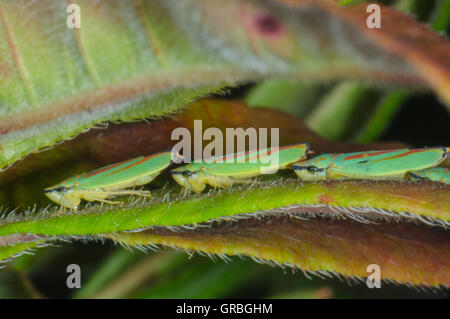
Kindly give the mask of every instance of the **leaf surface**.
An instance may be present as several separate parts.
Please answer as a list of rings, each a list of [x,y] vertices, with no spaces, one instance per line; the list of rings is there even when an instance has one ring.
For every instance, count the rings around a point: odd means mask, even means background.
[[[159,2],[155,1],[78,1],[82,14],[82,26],[78,29],[67,28],[66,3],[54,0],[40,1],[0,1],[0,167],[5,167],[33,152],[70,138],[102,122],[111,121],[128,121],[170,114],[200,96],[243,82],[269,77],[292,77],[320,81],[346,77],[410,86],[415,88],[431,86],[448,102],[448,69],[449,42],[401,13],[384,7],[385,29],[369,30],[362,24],[365,17],[361,7],[343,7],[329,1],[275,1],[264,3],[253,1],[212,1],[196,0]],[[394,22],[406,27],[393,29]]]

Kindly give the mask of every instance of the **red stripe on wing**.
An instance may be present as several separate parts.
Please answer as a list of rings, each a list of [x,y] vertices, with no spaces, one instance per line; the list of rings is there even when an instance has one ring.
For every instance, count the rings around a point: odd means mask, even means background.
[[[234,154],[227,156],[226,154],[225,156],[214,161],[214,163],[218,163],[220,162],[227,161],[229,159],[236,158],[238,156],[244,156],[249,154],[253,152],[257,152],[257,150],[251,150],[253,151],[248,151],[241,154]]]
[[[375,162],[379,162],[381,161],[394,159],[404,157],[415,153],[419,153],[429,151],[433,149],[429,149],[423,148],[422,149],[418,149],[408,150],[407,152],[393,156],[388,157],[372,161]],[[345,160],[354,159],[370,157],[377,155],[393,152],[400,151],[398,150],[391,150],[387,151],[382,151],[370,154],[364,153],[366,154],[358,154],[358,156],[350,156],[343,159]],[[359,156],[361,155],[366,155],[364,156]]]
[[[344,160],[350,160],[357,159],[374,156],[398,151],[399,150],[384,150],[386,151],[381,151],[373,153],[365,153],[348,156],[343,159]]]
[[[428,151],[431,149],[416,149],[414,150],[410,150],[407,152],[403,154],[401,154],[378,160],[375,161],[377,161],[388,160],[398,158],[404,157],[412,154],[417,153]]]
[[[107,176],[110,176],[123,171],[131,168],[137,165],[144,163],[153,158],[160,155],[167,154],[168,152],[166,153],[160,153],[154,154],[144,157],[138,161],[122,168],[113,172],[112,171],[109,175],[108,173]]]
[[[124,164],[125,163],[131,161],[129,160],[130,161],[121,162],[102,168],[99,169],[91,172],[85,175],[84,177],[86,178],[94,176],[104,172],[112,169],[119,166]]]
[[[265,153],[259,154],[253,157],[250,157],[246,160],[249,161],[253,159],[258,158],[259,158],[263,156],[267,156],[272,154],[272,152],[278,152],[285,149],[292,148],[293,148],[293,145],[286,145],[288,146],[279,147],[269,150]],[[215,163],[225,161],[232,158],[237,158],[238,154],[234,154],[232,155],[223,157],[213,162]],[[249,154],[254,152],[258,152],[258,150],[251,150],[253,151],[248,151],[241,154],[240,153],[239,156],[244,156],[249,155]],[[296,145],[296,147],[302,146],[305,144],[298,144],[300,145]]]

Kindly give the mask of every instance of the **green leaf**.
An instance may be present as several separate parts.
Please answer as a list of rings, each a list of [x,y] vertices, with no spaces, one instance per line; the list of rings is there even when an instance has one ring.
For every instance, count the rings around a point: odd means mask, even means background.
[[[437,3],[432,23],[433,29],[437,31],[444,32],[448,29],[448,27],[450,24],[450,1],[448,0],[441,0],[437,2]]]
[[[365,126],[361,131],[359,135],[356,139],[359,143],[367,143],[372,142],[376,140],[380,137],[389,126],[393,118],[404,104],[404,103],[409,96],[410,92],[403,90],[404,91],[398,90],[393,92],[385,94],[379,102],[375,111],[368,122]]]
[[[155,243],[217,254],[252,256],[256,261],[295,269],[299,268],[323,278],[341,275],[362,278],[367,276],[367,265],[376,264],[381,267],[383,279],[395,281],[399,283],[432,286],[449,286],[448,265],[449,258],[447,233],[445,229],[423,227],[416,225],[379,221],[374,223],[364,224],[360,222],[327,218],[325,213],[325,218],[300,219],[289,216],[270,216],[214,224],[210,227],[198,227],[194,229],[181,229],[177,232],[162,228],[150,228],[141,232],[112,234],[111,238],[131,245],[136,244]]]
[[[96,271],[81,288],[74,293],[74,298],[83,298],[81,299],[91,298],[110,282],[113,279],[118,276],[131,265],[132,265],[143,256],[136,252],[124,249],[117,249],[109,256],[106,259]]]
[[[301,117],[303,117],[309,113],[314,107],[321,94],[323,94],[325,90],[325,85],[319,86],[320,85],[306,84],[303,80],[287,79],[268,79],[254,86],[245,97],[245,101],[248,105],[256,107],[262,107],[276,109]]]
[[[143,258],[121,273],[116,275],[114,280],[103,286],[101,290],[96,292],[91,298],[104,299],[122,298],[130,296],[146,282],[151,281],[162,276],[171,271],[180,267],[186,260],[186,256],[178,254],[151,254]],[[98,276],[103,276],[102,272],[98,271]],[[82,295],[75,296],[79,299]]]
[[[27,252],[29,250],[33,248],[35,248],[39,246],[39,242],[36,242],[31,241],[27,242],[20,243],[4,246],[5,245],[0,245],[0,268],[4,268],[3,267],[2,263],[4,263]]]
[[[224,298],[241,286],[258,275],[258,271],[255,271],[255,265],[243,260],[234,260],[230,263],[225,263],[221,261],[212,266],[210,263],[202,262],[192,264],[185,269],[174,274],[172,273],[163,277],[151,287],[140,292],[133,296],[135,298]]]
[[[243,247],[234,249],[227,243],[229,234],[220,241],[206,241],[196,246],[190,244],[195,237],[185,229],[198,228],[199,224],[221,225],[220,221],[237,221],[236,228],[248,221],[255,221],[254,234],[247,238],[257,245],[268,245],[257,234],[264,234],[267,230],[258,226],[260,221],[268,218],[274,222],[281,221],[281,229],[289,230],[295,224],[282,222],[288,220],[295,221],[294,216],[307,217],[311,214],[320,214],[328,218],[340,216],[357,220],[363,234],[365,227],[360,222],[378,222],[383,219],[416,221],[434,225],[448,226],[450,207],[450,187],[431,184],[392,182],[347,182],[301,183],[296,179],[277,179],[276,181],[259,182],[249,186],[234,187],[230,190],[210,192],[202,195],[183,198],[166,188],[154,193],[155,198],[149,201],[130,200],[120,207],[92,205],[81,210],[79,214],[51,214],[36,218],[18,218],[14,221],[3,220],[0,226],[0,238],[4,239],[14,234],[24,233],[50,237],[61,236],[97,236],[110,238],[129,245],[150,245],[154,243],[161,243],[207,251],[214,253],[243,254],[274,261],[281,264],[286,263],[294,265],[306,270],[325,270],[350,275],[361,275],[361,269],[355,274],[351,270],[333,263],[326,266],[329,255],[317,256],[317,263],[310,264],[311,258],[305,255],[299,255],[297,260],[290,259],[289,245],[297,245],[286,237],[281,237],[275,247],[269,244],[267,252],[247,250]],[[418,277],[411,278],[412,283],[434,285],[446,282],[445,277]],[[163,241],[159,236],[170,233],[177,228],[187,236],[180,241]],[[417,228],[411,225],[407,226],[425,238],[439,236],[440,231]],[[406,281],[405,277],[395,272],[389,278],[402,282]],[[336,251],[346,251],[355,244],[349,241]],[[370,230],[375,235],[386,226]],[[207,237],[209,228],[214,234],[216,226],[205,228]],[[437,250],[445,249],[445,245],[436,245]],[[408,245],[407,241],[402,244],[403,250]],[[9,244],[21,242],[17,238]],[[311,249],[319,243],[311,242]],[[409,247],[418,253],[417,247]],[[339,224],[344,230],[348,226]],[[434,256],[430,262],[437,262]],[[408,265],[402,264],[405,270]],[[445,254],[441,258],[447,258]]]
[[[411,62],[396,47],[377,38],[366,38],[366,30],[352,21],[361,14],[356,7],[345,8],[323,2],[307,3],[294,11],[286,4],[275,1],[268,3],[229,1],[177,1],[110,1],[96,4],[90,1],[79,1],[83,25],[78,29],[67,28],[66,2],[56,1],[39,1],[30,3],[23,1],[0,1],[0,167],[4,167],[33,152],[70,138],[102,122],[109,121],[128,121],[170,114],[202,95],[242,82],[275,76],[292,77],[322,81],[342,77],[360,78],[375,82],[380,79],[389,83],[423,87],[426,79],[441,92],[446,78],[440,76],[438,84],[427,70],[422,72],[421,65],[429,62],[425,56]],[[429,43],[437,43],[439,39],[432,33],[421,30],[419,44],[426,38]],[[313,14],[316,21],[333,21],[333,29],[322,23],[310,23],[304,18]],[[233,14],[245,6],[246,17]],[[265,20],[276,28],[266,29]],[[324,39],[334,39],[325,46]],[[437,50],[446,47],[440,42]],[[416,27],[413,21],[407,21],[412,27]]]
[[[368,114],[370,114],[374,103],[377,99],[377,92],[367,87],[355,82],[348,81],[339,84],[329,93],[325,95],[312,112],[306,117],[305,121],[307,125],[320,135],[328,139],[341,141],[349,138],[350,133],[355,131],[355,125],[359,125],[365,121]]]

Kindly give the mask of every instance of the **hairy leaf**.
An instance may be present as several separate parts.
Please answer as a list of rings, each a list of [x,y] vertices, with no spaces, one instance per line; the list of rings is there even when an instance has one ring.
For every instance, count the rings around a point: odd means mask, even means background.
[[[311,220],[302,220],[285,216],[281,217],[267,216],[263,218],[246,219],[238,222],[222,223],[209,228],[184,229],[177,232],[162,228],[150,229],[135,233],[121,233],[110,235],[113,239],[131,245],[154,243],[196,250],[214,254],[239,255],[253,256],[258,261],[302,269],[324,278],[342,275],[359,278],[368,276],[367,267],[372,264],[380,265],[381,279],[400,283],[430,286],[449,286],[448,265],[450,261],[450,243],[446,230],[422,227],[412,224],[400,224],[383,222],[372,224],[362,224],[354,221],[316,218]]]
[[[66,2],[53,0],[37,1],[0,1],[0,167],[4,167],[35,151],[72,137],[104,121],[127,121],[165,115],[177,110],[201,95],[216,91],[225,86],[272,76],[295,77],[318,80],[349,77],[425,88],[429,82],[448,102],[448,42],[408,17],[391,9],[383,8],[385,27],[381,30],[370,30],[365,27],[364,7],[344,7],[330,1],[290,0],[261,2],[249,1],[188,0],[184,1],[75,1],[81,8],[81,28],[68,28],[67,21]],[[405,28],[393,28],[400,22]]]
[[[323,270],[361,277],[363,269],[347,268],[338,263],[328,263],[336,255],[325,254],[313,258],[308,254],[303,254],[294,260],[286,257],[292,254],[291,245],[302,247],[303,243],[287,235],[277,241],[276,246],[253,250],[247,244],[234,251],[227,240],[234,242],[233,236],[223,235],[222,243],[209,239],[193,245],[197,233],[204,233],[206,237],[220,231],[223,223],[235,221],[232,233],[241,234],[239,229],[253,222],[252,234],[244,235],[254,245],[268,246],[276,241],[266,238],[268,230],[260,220],[269,220],[271,225],[281,221],[279,233],[289,235],[290,229],[300,231],[296,219],[313,218],[311,223],[319,223],[317,216],[325,217],[331,227],[342,227],[341,233],[349,231],[360,232],[358,236],[364,238],[368,232],[368,226],[374,237],[392,238],[392,234],[384,234],[386,227],[401,228],[409,240],[399,243],[393,241],[390,249],[407,252],[407,261],[412,253],[425,263],[415,263],[407,269],[408,265],[395,259],[394,264],[400,263],[404,271],[403,276],[396,271],[384,273],[384,278],[427,285],[448,284],[450,280],[442,270],[429,274],[430,263],[444,266],[448,256],[442,252],[448,250],[445,233],[441,227],[448,227],[450,216],[450,187],[431,183],[374,182],[347,182],[301,183],[296,179],[279,179],[275,182],[262,181],[224,191],[213,191],[199,196],[179,197],[167,188],[153,193],[155,198],[149,201],[130,200],[121,207],[93,205],[85,208],[78,214],[65,214],[50,212],[38,217],[12,217],[4,219],[0,226],[0,238],[10,246],[28,242],[32,234],[49,240],[96,236],[111,238],[127,245],[151,245],[155,243],[167,244],[214,253],[242,254],[265,259],[282,264],[287,263],[306,270]],[[354,251],[354,241],[342,243],[339,237],[333,239],[339,247],[334,247],[337,256],[343,251]],[[184,233],[187,238],[177,241],[165,241],[158,237],[160,233],[176,236]],[[379,254],[392,255],[391,251],[376,241],[365,245],[372,245]],[[433,240],[434,250],[415,244],[420,239]],[[353,220],[359,223],[338,223],[336,217]],[[418,222],[440,227],[415,226],[412,222]],[[321,243],[313,242],[311,249],[322,247]],[[208,246],[216,242],[216,251]],[[345,259],[351,264],[348,254]],[[242,237],[236,242],[244,242]],[[440,253],[441,259],[435,260]],[[21,237],[16,234],[28,234]],[[355,263],[353,267],[361,267]]]

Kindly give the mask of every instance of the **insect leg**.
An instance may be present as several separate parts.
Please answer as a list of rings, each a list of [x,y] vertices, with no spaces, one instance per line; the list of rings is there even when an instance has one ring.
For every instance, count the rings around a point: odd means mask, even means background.
[[[133,195],[145,197],[151,197],[151,193],[150,191],[140,190],[136,190],[124,189],[126,190],[112,191],[106,191],[103,193],[107,194],[108,197],[111,196],[131,195]]]
[[[223,176],[208,176],[207,179],[207,183],[212,186],[215,187],[224,188],[229,187],[233,185],[234,181],[232,178]]]

